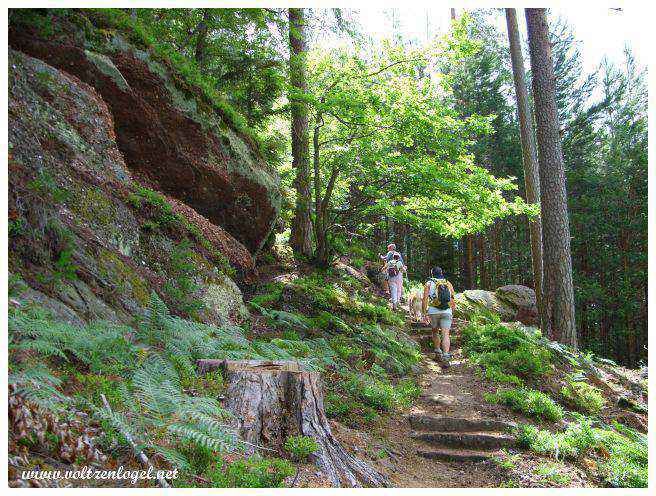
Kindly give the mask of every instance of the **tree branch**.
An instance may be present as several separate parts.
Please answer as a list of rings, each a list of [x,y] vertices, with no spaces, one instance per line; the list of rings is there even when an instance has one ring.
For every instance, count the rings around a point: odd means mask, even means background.
[[[345,78],[347,80],[356,79],[360,79],[372,77],[381,73],[397,65],[404,63],[414,62],[426,59],[422,58],[416,58],[414,59],[407,59],[396,61],[380,68],[373,72],[361,75],[355,75]],[[339,84],[343,79],[337,79],[327,87],[324,91],[323,95],[325,98],[325,95]]]

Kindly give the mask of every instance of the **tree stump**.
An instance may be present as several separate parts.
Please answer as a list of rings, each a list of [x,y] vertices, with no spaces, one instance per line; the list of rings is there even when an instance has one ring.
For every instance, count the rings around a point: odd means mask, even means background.
[[[312,456],[313,460],[334,487],[353,486],[387,487],[388,480],[364,462],[348,453],[332,434],[324,409],[320,373],[304,370],[298,362],[290,361],[244,360],[239,361],[223,360],[198,360],[198,370],[202,373],[218,368],[223,371],[227,386],[225,407],[236,417],[240,437],[247,443],[248,450],[252,453],[259,447],[280,449],[288,436],[298,434],[314,438],[319,447]]]

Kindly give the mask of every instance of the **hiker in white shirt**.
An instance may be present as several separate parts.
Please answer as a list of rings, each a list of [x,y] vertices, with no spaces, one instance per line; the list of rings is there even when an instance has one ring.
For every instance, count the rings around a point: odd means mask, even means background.
[[[384,276],[383,288],[387,294],[391,293],[390,277],[387,270],[387,266],[389,262],[393,260],[393,256],[396,254],[398,255],[402,266],[403,264],[403,258],[400,253],[396,251],[396,246],[394,243],[390,243],[387,247],[388,251],[385,255],[380,255],[381,260],[386,261],[381,270],[383,272]],[[401,276],[400,281],[395,280],[396,284],[400,284],[397,288],[398,296],[398,300],[400,301],[402,297],[403,293],[403,279]],[[405,265],[404,270],[405,272]]]
[[[385,273],[387,274],[391,296],[392,309],[397,310],[401,299],[403,288],[403,274],[406,270],[406,267],[404,266],[399,253],[394,253],[390,261],[385,264]]]

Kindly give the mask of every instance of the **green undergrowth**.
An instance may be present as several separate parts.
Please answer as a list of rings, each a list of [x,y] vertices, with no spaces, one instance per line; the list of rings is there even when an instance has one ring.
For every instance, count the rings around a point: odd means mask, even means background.
[[[103,434],[98,442],[103,452],[117,457],[130,448],[125,436],[128,432],[147,454],[179,469],[184,478],[212,472],[211,484],[230,488],[232,484],[279,485],[288,472],[279,461],[244,461],[235,467],[210,465],[221,454],[239,453],[244,447],[231,429],[231,416],[216,399],[224,392],[223,378],[218,373],[198,374],[194,363],[198,358],[237,359],[297,359],[310,368],[323,368],[332,364],[330,347],[323,341],[327,357],[324,363],[312,355],[310,349],[321,349],[322,342],[303,343],[281,339],[275,342],[247,341],[237,327],[218,328],[172,316],[163,302],[153,293],[149,309],[130,327],[98,322],[80,327],[56,321],[42,308],[29,305],[11,309],[9,315],[9,383],[16,385],[17,391],[39,407],[67,419],[73,409],[85,411],[101,425]]]
[[[535,468],[533,472],[536,475],[540,476],[545,481],[560,486],[567,486],[571,481],[571,477],[568,473],[563,473],[564,465],[557,463],[542,463]]]
[[[513,410],[528,416],[552,422],[563,420],[564,412],[563,408],[548,395],[540,391],[522,388],[520,389],[500,390],[494,393],[485,393],[485,398],[488,402],[505,404]]]
[[[301,356],[326,374],[326,389],[325,406],[328,416],[353,426],[377,420],[381,415],[407,407],[419,394],[419,389],[412,375],[421,358],[418,346],[401,332],[402,318],[383,304],[378,304],[356,279],[329,270],[298,278],[286,285],[275,281],[266,285],[249,301],[249,306],[264,317],[268,327],[281,337],[271,337],[269,343],[276,344],[281,339],[287,339],[286,349],[296,356]]]
[[[585,375],[576,370],[572,373],[566,374],[562,367],[556,368],[553,353],[546,345],[539,332],[516,324],[509,325],[500,323],[498,318],[487,314],[475,319],[463,329],[463,353],[473,362],[478,364],[484,377],[500,387],[495,393],[487,393],[485,397],[487,401],[506,405],[514,411],[539,420],[552,422],[562,420],[566,414],[566,408],[593,415],[599,414],[606,404],[600,390],[587,382]],[[549,383],[565,385],[550,388]],[[572,368],[579,363],[572,363]]]
[[[528,334],[521,326],[501,324],[498,317],[492,321],[478,322],[474,320],[468,325],[464,327],[462,332],[463,346],[463,352],[471,361],[480,365],[484,371],[485,377],[496,382],[518,385],[522,385],[527,381],[535,381],[543,376],[552,374],[554,367],[552,353],[539,342],[539,334]]]
[[[283,449],[290,454],[290,455],[294,460],[303,462],[308,461],[309,458],[319,447],[316,441],[312,437],[300,435],[289,436],[284,443]]]
[[[99,321],[80,327],[55,321],[47,311],[32,305],[11,309],[9,317],[10,355],[10,382],[17,385],[18,391],[40,407],[66,417],[71,409],[83,410],[101,425],[103,434],[97,442],[105,453],[118,457],[130,447],[124,433],[129,433],[148,455],[181,471],[180,485],[192,484],[199,475],[214,487],[278,487],[289,474],[287,463],[276,459],[247,459],[240,455],[244,448],[231,428],[231,416],[215,399],[224,393],[223,377],[218,373],[198,374],[194,365],[198,358],[298,360],[305,368],[322,372],[325,386],[325,408],[327,415],[354,426],[376,421],[380,416],[407,407],[421,393],[412,373],[420,358],[419,347],[397,328],[377,321],[378,313],[367,314],[344,311],[342,307],[332,312],[318,309],[311,315],[272,307],[282,299],[282,288],[276,284],[265,289],[275,294],[252,302],[251,307],[259,311],[276,334],[246,339],[243,329],[229,325],[219,328],[172,315],[159,297],[153,292],[149,307],[133,326],[121,326]],[[312,440],[289,438],[286,444],[286,455],[297,460],[306,459],[315,449]]]
[[[598,414],[605,407],[606,401],[603,396],[601,390],[585,381],[571,375],[568,376],[566,384],[561,388],[561,394],[565,402],[580,412],[588,414]]]
[[[365,294],[360,291],[361,287],[358,281],[351,277],[326,273],[315,272],[307,276],[295,280],[291,287],[295,292],[304,298],[318,311],[323,310],[342,314],[365,321],[378,322],[389,325],[404,326],[404,320],[400,314],[394,312],[387,306],[386,302],[378,304],[374,303],[371,295]]]
[[[590,419],[578,414],[576,422],[570,422],[563,431],[555,432],[540,429],[535,426],[523,424],[518,427],[516,435],[521,446],[539,454],[550,456],[557,460],[580,460],[584,458],[592,458],[599,478],[611,487],[647,487],[648,475],[648,445],[647,436],[616,423],[611,426],[596,424]]]
[[[257,309],[264,308],[268,308],[272,307],[278,303],[282,297],[283,288],[284,288],[283,284],[276,282],[272,282],[265,285],[260,293],[252,298],[249,302],[249,305],[253,308]]]
[[[539,454],[552,457],[557,461],[581,461],[585,458],[593,458],[594,464],[585,463],[587,467],[593,466],[597,477],[607,485],[615,487],[647,487],[647,437],[618,423],[609,426],[582,414],[599,415],[607,403],[600,390],[589,383],[578,367],[582,358],[570,357],[571,368],[556,367],[555,357],[538,331],[518,325],[501,324],[497,316],[485,315],[475,319],[463,329],[463,352],[470,360],[479,365],[485,378],[500,386],[496,392],[484,394],[487,401],[506,405],[514,411],[543,422],[557,422],[567,419],[566,428],[554,431],[527,424],[520,424],[515,433],[520,446]],[[569,482],[567,477],[558,473],[553,464],[544,464],[537,468],[535,473],[551,484],[565,485]],[[564,408],[570,408],[582,413],[568,411]],[[549,387],[549,384],[562,384],[557,387]],[[503,459],[514,466],[514,461]]]
[[[233,460],[229,457],[214,462],[210,462],[202,466],[201,477],[209,481],[208,487],[225,488],[275,488],[284,487],[284,479],[294,475],[296,469],[288,460],[276,458],[268,458],[253,456],[248,458]],[[175,485],[179,487],[199,487],[196,480],[184,480]]]

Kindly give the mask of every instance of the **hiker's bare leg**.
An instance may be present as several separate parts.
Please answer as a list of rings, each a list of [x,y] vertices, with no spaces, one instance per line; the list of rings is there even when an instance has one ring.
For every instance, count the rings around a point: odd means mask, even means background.
[[[389,294],[390,292],[389,282],[388,279],[384,279],[383,284],[383,289],[385,293]]]
[[[450,330],[445,328],[441,329],[443,349],[444,353],[449,353],[450,351]]]
[[[441,339],[439,331],[439,329],[435,327],[431,328],[432,335],[432,339],[434,346],[434,350],[437,354],[441,348]]]
[[[398,290],[397,277],[393,277],[395,278],[390,278],[389,285],[390,283],[391,297],[392,308],[395,312],[397,310],[399,301],[399,295]]]

